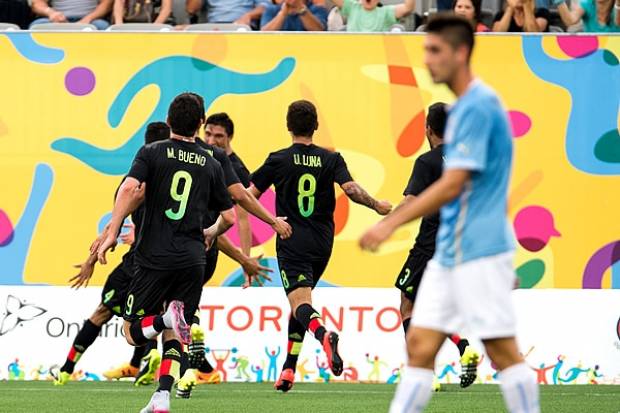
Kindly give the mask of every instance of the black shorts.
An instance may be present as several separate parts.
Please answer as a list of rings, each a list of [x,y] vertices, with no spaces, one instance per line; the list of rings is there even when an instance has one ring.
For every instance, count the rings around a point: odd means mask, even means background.
[[[410,253],[395,283],[396,287],[401,290],[410,301],[415,302],[416,297],[419,289],[420,283],[428,262],[432,259],[432,255],[421,251],[414,248]]]
[[[214,274],[216,269],[219,254],[219,250],[214,247],[206,252],[206,261],[207,259],[203,280],[203,285],[205,285],[210,281]]]
[[[186,268],[170,270],[155,270],[137,266],[134,277],[131,283],[127,296],[124,313],[125,320],[131,321],[149,315],[157,315],[161,313],[165,304],[173,300],[178,300],[184,302],[185,319],[189,321],[199,306],[202,290],[202,284],[204,273],[204,265],[197,265]]]
[[[122,261],[109,275],[102,290],[101,303],[115,315],[120,317],[123,315],[123,311],[126,300],[127,293],[133,278],[133,271],[125,265]]]
[[[287,295],[299,287],[306,287],[315,288],[326,268],[330,258],[314,261],[300,261],[281,258],[278,258],[278,262],[282,284]]]

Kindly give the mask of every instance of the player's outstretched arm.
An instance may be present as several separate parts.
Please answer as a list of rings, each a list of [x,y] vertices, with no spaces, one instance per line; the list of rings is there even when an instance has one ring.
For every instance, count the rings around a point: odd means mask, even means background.
[[[99,246],[97,253],[100,264],[106,264],[107,262],[105,255],[108,250],[112,249],[116,246],[118,234],[125,219],[128,215],[140,206],[144,199],[145,193],[145,184],[141,183],[136,179],[131,177],[127,177],[122,184],[118,191],[116,201],[112,213],[112,217],[109,224],[110,225],[103,240]]]
[[[383,219],[378,223],[369,229],[362,237],[359,242],[362,249],[376,251],[380,245],[390,237],[396,229],[405,224],[419,218],[436,212],[443,205],[453,200],[461,193],[464,186],[470,178],[470,171],[466,170],[451,169],[445,171],[441,178],[424,191],[412,202],[408,202]]]
[[[370,195],[355,181],[350,181],[341,185],[341,187],[347,196],[354,202],[365,206],[376,211],[379,215],[386,215],[392,210],[392,205],[387,201],[378,201]]]
[[[249,188],[244,190],[248,195],[245,201],[245,205],[238,201],[241,206],[250,213],[260,219],[264,222],[271,226],[281,239],[288,239],[292,234],[292,228],[286,221],[288,217],[275,217],[268,211],[264,207],[258,200],[262,194],[253,184]]]
[[[262,266],[259,261],[263,256],[262,254],[255,257],[250,257],[234,246],[226,235],[220,235],[218,238],[218,246],[219,250],[242,266],[245,278],[244,288],[250,287],[253,281],[256,280],[261,287],[263,284],[263,280],[272,281],[268,274],[273,271],[268,267]]]
[[[229,209],[221,212],[217,220],[210,228],[204,229],[205,243],[207,249],[211,248],[211,247],[216,239],[234,225],[235,221],[234,208]]]
[[[84,287],[88,286],[89,281],[93,274],[94,270],[97,260],[97,256],[96,252],[94,253],[89,253],[89,257],[83,263],[74,265],[74,268],[79,268],[80,272],[75,276],[68,280],[71,284],[71,288],[79,289],[80,287],[84,286]]]

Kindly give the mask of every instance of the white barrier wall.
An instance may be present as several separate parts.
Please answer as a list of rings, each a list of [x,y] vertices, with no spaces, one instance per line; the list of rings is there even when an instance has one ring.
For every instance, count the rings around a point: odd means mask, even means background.
[[[531,366],[540,370],[539,379],[550,384],[587,383],[596,376],[597,383],[620,383],[620,290],[517,290],[513,295],[519,319],[519,339],[521,348]],[[62,287],[14,287],[0,286],[0,378],[44,378],[50,366],[63,363],[72,341],[83,321],[94,310],[100,299],[100,288],[96,287],[75,291]],[[208,358],[215,367],[214,355],[221,359],[220,366],[230,380],[269,380],[278,372],[286,355],[286,330],[289,311],[283,291],[278,288],[256,288],[245,290],[234,288],[206,288],[202,300],[202,324],[207,333]],[[345,362],[347,380],[392,382],[398,379],[398,369],[405,361],[403,333],[398,314],[399,293],[396,289],[320,288],[315,292],[315,307],[323,312],[327,327],[341,331],[341,349]],[[132,352],[122,336],[122,320],[115,318],[103,328],[101,336],[82,357],[77,368],[82,379],[98,379],[104,370],[128,360]],[[311,336],[307,336],[300,360],[305,381],[335,380],[323,367],[326,361],[319,345]],[[457,382],[460,369],[456,347],[448,341],[437,358],[436,371],[443,382]],[[485,357],[480,367],[481,382],[493,382],[495,371]],[[462,335],[470,338],[465,330]]]

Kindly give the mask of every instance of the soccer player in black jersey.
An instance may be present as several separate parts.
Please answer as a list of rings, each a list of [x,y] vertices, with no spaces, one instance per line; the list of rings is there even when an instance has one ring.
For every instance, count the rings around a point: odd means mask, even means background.
[[[291,226],[286,222],[286,218],[274,217],[246,188],[243,182],[235,171],[232,161],[224,150],[201,140],[196,135],[196,143],[202,147],[220,163],[224,172],[224,179],[229,193],[239,210],[243,209],[270,225],[279,236],[284,239],[291,235]],[[191,325],[192,341],[189,347],[189,368],[198,370],[200,380],[212,383],[218,383],[219,373],[215,372],[205,357],[204,332],[200,325],[199,311],[193,316]],[[207,252],[207,264],[202,284],[207,284],[214,274],[216,267],[220,242],[226,242],[227,251],[232,254],[237,253],[236,249],[223,235]],[[179,383],[177,393],[178,397],[188,398],[197,380],[192,371],[188,371]],[[244,273],[246,280],[244,287],[250,286],[252,278],[260,282],[261,277],[269,279],[266,273],[269,269],[257,264],[259,257],[251,258],[251,264],[256,265],[254,273],[249,273],[244,265]],[[213,224],[218,216],[218,212],[208,211],[204,219],[207,225]],[[203,98],[199,94],[189,93],[199,101],[203,115],[203,123],[205,110]]]
[[[298,356],[307,330],[321,343],[326,353],[330,369],[336,377],[342,374],[343,362],[338,352],[338,334],[326,331],[319,313],[313,308],[311,291],[317,284],[328,264],[334,241],[335,184],[339,184],[351,200],[374,210],[382,215],[388,214],[392,207],[388,202],[375,200],[352,179],[344,159],[339,153],[326,150],[313,144],[311,139],[318,127],[317,112],[313,104],[307,101],[297,101],[288,106],[287,125],[293,140],[292,146],[270,154],[266,161],[251,177],[252,185],[251,189],[257,197],[271,186],[275,186],[277,215],[287,216],[293,228],[293,235],[287,240],[278,239],[276,249],[282,280],[291,308],[291,315],[288,328],[288,351],[281,375],[275,385],[276,389],[285,392],[292,388]]]
[[[195,96],[185,93],[176,97],[170,105],[167,122],[171,128],[171,139],[142,147],[136,156],[129,172],[119,191],[108,230],[98,249],[99,263],[106,264],[106,252],[116,244],[116,236],[126,216],[144,201],[144,213],[140,232],[137,237],[134,258],[136,270],[128,292],[124,313],[124,332],[129,344],[140,346],[163,333],[163,355],[160,370],[159,387],[142,413],[155,412],[167,413],[170,409],[170,391],[180,372],[182,345],[190,342],[190,329],[185,320],[191,318],[199,304],[206,261],[205,244],[210,247],[214,240],[234,224],[234,212],[224,181],[222,168],[207,151],[195,142],[196,131],[201,127],[204,115],[199,101]],[[214,225],[205,230],[204,219],[207,211],[220,211],[220,217]],[[165,304],[165,314],[159,315]]]
[[[124,255],[120,264],[110,273],[102,290],[101,302],[90,317],[84,323],[73,342],[65,362],[58,372],[54,372],[54,385],[64,385],[69,381],[76,364],[82,355],[96,340],[104,324],[111,320],[114,315],[122,317],[127,290],[133,276],[133,262],[134,246],[131,244],[129,251]],[[133,377],[137,375],[142,357],[150,351],[157,342],[149,342],[146,346],[136,347],[130,363],[126,363],[118,369],[104,373],[107,378]],[[74,267],[81,269],[77,275],[69,280],[74,288],[79,288],[87,285],[92,276],[97,259],[96,253],[91,253],[85,262]],[[145,136],[145,145],[170,138],[170,128],[165,123],[155,122],[148,125]],[[132,221],[136,224],[135,231],[139,233],[139,227],[143,210],[139,208],[132,213]],[[151,374],[159,367],[159,362],[156,357],[149,363]]]
[[[407,332],[421,280],[425,270],[435,251],[435,244],[440,221],[438,212],[422,219],[418,235],[405,263],[394,285],[401,290],[401,302],[400,309],[405,333]],[[443,168],[443,138],[447,120],[446,103],[435,103],[429,107],[426,119],[426,134],[431,150],[418,157],[414,165],[411,176],[403,194],[405,197],[395,210],[412,201],[442,176]],[[458,347],[461,358],[462,370],[460,386],[464,388],[472,385],[477,376],[477,363],[479,356],[474,349],[469,347],[469,340],[461,338],[458,334],[451,334],[450,339]],[[437,389],[439,385],[437,380],[434,385]]]
[[[224,150],[228,156],[234,170],[244,187],[249,188],[250,184],[250,175],[249,171],[242,160],[234,151],[232,147],[232,141],[234,137],[234,124],[231,118],[225,113],[217,113],[209,116],[206,121],[205,126],[205,139],[208,144],[212,145]],[[245,255],[249,255],[252,244],[252,236],[248,213],[244,209],[237,206],[235,210],[237,214],[237,222],[239,229],[239,236],[241,249]]]

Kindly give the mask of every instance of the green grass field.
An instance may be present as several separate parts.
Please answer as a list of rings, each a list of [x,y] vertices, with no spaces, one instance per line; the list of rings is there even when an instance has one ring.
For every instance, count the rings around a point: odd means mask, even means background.
[[[395,386],[376,384],[298,384],[290,394],[275,393],[270,384],[240,384],[203,385],[196,388],[190,400],[172,400],[172,412],[188,412],[238,413],[243,412],[261,413],[265,412],[316,413],[331,412],[344,413],[387,412]],[[155,387],[137,388],[126,382],[75,382],[59,388],[52,386],[51,382],[0,382],[0,411],[13,413],[54,412],[78,412],[82,413],[97,412],[128,412],[137,413],[147,402]],[[572,413],[620,413],[620,386],[584,386],[574,385],[570,386],[549,386],[541,387],[542,412]],[[435,394],[426,412],[456,412],[495,413],[505,411],[499,387],[494,385],[475,385],[465,391],[460,390],[457,385],[446,385],[441,392]]]

